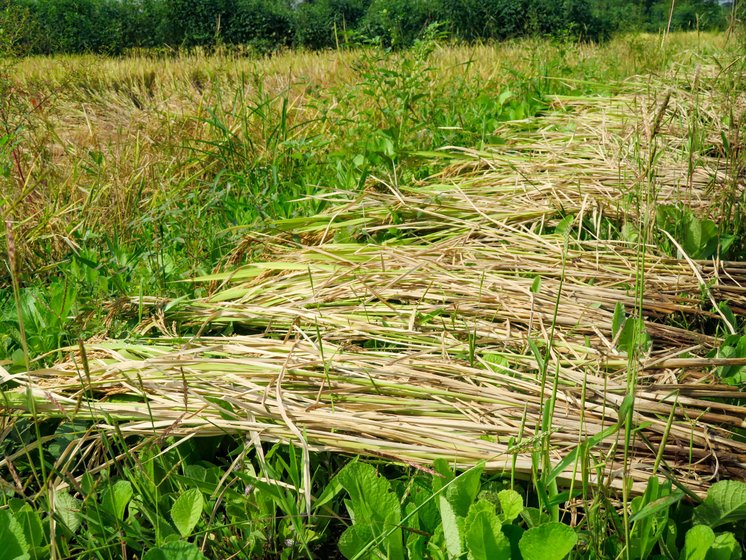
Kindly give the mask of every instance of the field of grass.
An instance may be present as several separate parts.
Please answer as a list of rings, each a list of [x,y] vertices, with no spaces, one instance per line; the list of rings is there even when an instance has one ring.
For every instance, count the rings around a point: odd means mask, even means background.
[[[746,115],[745,50],[738,34],[627,35],[598,46],[536,39],[484,46],[441,46],[434,31],[404,53],[367,50],[280,54],[264,60],[194,53],[175,57],[58,57],[0,61],[0,198],[3,208],[0,283],[0,543],[0,558],[440,558],[553,560],[587,558],[736,560],[746,546],[746,224],[744,218],[746,163],[740,131]]]

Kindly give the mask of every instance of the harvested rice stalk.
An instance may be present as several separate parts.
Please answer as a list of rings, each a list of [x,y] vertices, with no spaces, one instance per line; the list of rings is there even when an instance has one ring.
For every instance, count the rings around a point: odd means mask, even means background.
[[[73,361],[52,368],[3,378],[21,386],[6,395],[5,408],[29,410],[28,389],[37,412],[98,422],[104,428],[116,422],[122,434],[152,435],[166,432],[174,436],[258,433],[263,440],[289,442],[312,449],[394,457],[403,462],[426,465],[442,456],[464,467],[483,460],[491,471],[509,470],[515,462],[518,473],[529,474],[532,467],[531,452],[547,444],[555,465],[581,442],[594,437],[598,440],[582,460],[589,465],[603,465],[593,479],[620,489],[623,451],[620,446],[619,410],[626,392],[622,383],[562,379],[556,398],[550,434],[540,432],[542,408],[551,396],[551,388],[542,386],[539,378],[507,367],[480,369],[441,355],[437,346],[415,354],[377,350],[349,350],[325,341],[314,341],[301,333],[293,340],[282,341],[259,336],[221,338],[160,340],[153,344],[102,343],[87,347],[89,370],[84,376]],[[701,386],[673,385],[638,392],[634,418],[639,431],[633,439],[633,462],[628,474],[640,492],[653,471],[658,446],[664,445],[664,469],[697,492],[703,492],[709,479],[721,476],[746,476],[746,444],[729,439],[729,430],[742,426],[746,407],[720,404],[696,398]],[[563,474],[564,481],[578,475],[571,464]],[[288,425],[288,418],[299,429],[295,433]],[[727,392],[728,388],[713,386],[708,389]],[[117,397],[129,394],[125,403]]]

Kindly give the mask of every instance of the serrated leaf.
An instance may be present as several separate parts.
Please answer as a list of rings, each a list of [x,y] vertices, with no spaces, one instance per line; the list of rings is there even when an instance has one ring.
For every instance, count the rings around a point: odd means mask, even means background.
[[[717,482],[709,488],[706,499],[694,511],[695,522],[714,528],[726,523],[735,522],[746,519],[746,483],[739,481],[729,480]]]
[[[23,529],[13,515],[8,511],[4,510],[0,510],[0,548],[0,560],[19,560],[28,558],[29,547],[24,535]]]
[[[715,540],[715,535],[712,529],[704,525],[699,525],[691,528],[686,534],[684,549],[680,560],[705,560],[708,552]]]
[[[498,494],[498,498],[501,510],[500,514],[500,518],[503,523],[510,523],[519,516],[523,509],[523,500],[520,494],[513,490],[507,489],[499,492]]]
[[[443,532],[447,550],[451,556],[458,557],[462,555],[463,551],[461,532],[459,525],[458,518],[451,503],[450,503],[442,493],[439,497],[439,506]]]
[[[390,482],[385,478],[379,475],[373,467],[365,463],[353,462],[347,464],[338,474],[336,478],[349,495],[351,499],[345,502],[355,524],[368,525],[375,538],[381,540],[375,544],[378,550],[384,553],[385,557],[397,560],[404,558],[403,534],[400,527],[401,517],[401,505],[398,498],[392,491]]]
[[[464,523],[464,539],[469,560],[479,560],[510,559],[510,543],[501,530],[501,524],[496,514],[494,505],[486,500],[480,500],[471,507]]]
[[[102,494],[101,501],[101,506],[104,511],[115,517],[119,521],[123,521],[126,507],[133,495],[133,491],[131,483],[125,480],[120,480],[106,488]]]
[[[571,552],[578,540],[577,533],[570,527],[558,522],[550,522],[528,530],[523,535],[519,543],[519,548],[524,560],[561,560]]]
[[[157,548],[151,549],[143,555],[142,560],[207,560],[196,545],[182,541],[176,541]]]
[[[40,515],[27,504],[13,515],[23,529],[25,537],[29,547],[42,547],[47,540]]]
[[[171,511],[171,517],[176,528],[183,537],[190,535],[200,518],[204,504],[204,499],[201,492],[198,489],[194,488],[185,492],[179,496],[173,505]]]

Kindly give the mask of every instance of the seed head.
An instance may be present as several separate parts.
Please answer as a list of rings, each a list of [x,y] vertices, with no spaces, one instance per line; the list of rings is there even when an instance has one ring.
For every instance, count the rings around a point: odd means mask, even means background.
[[[16,251],[15,238],[13,232],[13,224],[10,219],[6,219],[5,226],[6,224],[6,233],[8,248],[8,256],[10,271],[13,276],[16,272]]]

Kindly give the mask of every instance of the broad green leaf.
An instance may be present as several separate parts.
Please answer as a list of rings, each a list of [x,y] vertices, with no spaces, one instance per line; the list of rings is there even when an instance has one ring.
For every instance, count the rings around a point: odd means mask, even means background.
[[[727,357],[725,358],[736,357],[741,358],[746,357],[746,335],[739,337],[735,336],[727,338],[725,343],[718,353],[718,357]],[[746,381],[746,367],[739,365],[733,365],[731,366],[725,366],[718,368],[718,375],[729,384],[738,385]],[[730,324],[736,324],[734,319]]]
[[[736,241],[740,239],[740,235],[726,234],[721,234],[719,239],[720,245],[720,253],[721,255],[725,254]]]
[[[337,477],[335,477],[326,484],[321,494],[313,503],[314,507],[318,509],[319,508],[333,500],[343,489],[342,485]]]
[[[427,540],[426,553],[425,558],[430,558],[434,560],[450,560],[450,556],[447,551],[447,547],[445,543],[445,539],[442,524],[438,524],[431,537]]]
[[[338,474],[336,478],[338,482],[347,492],[351,499],[350,503],[357,522],[367,522],[381,519],[389,513],[385,510],[400,510],[400,504],[391,489],[389,481],[379,475],[374,467],[365,463],[353,462],[345,466]]]
[[[510,559],[510,543],[501,530],[501,524],[495,512],[495,507],[490,501],[480,500],[471,507],[464,523],[464,538],[469,560]]]
[[[683,239],[681,244],[688,256],[694,259],[705,259],[711,257],[716,252],[719,240],[718,227],[712,220],[706,219],[699,219],[689,214],[683,233]]]
[[[151,511],[146,514],[150,522],[155,528],[156,544],[161,544],[176,541],[178,540],[180,536],[178,532],[164,515],[158,515]]]
[[[0,560],[24,560],[29,558],[29,546],[25,538],[23,529],[13,515],[8,511],[4,510],[0,510]]]
[[[509,363],[507,359],[503,356],[499,354],[493,353],[484,353],[483,358],[492,371],[499,372],[503,372],[509,367]]]
[[[523,535],[518,545],[524,560],[561,560],[571,552],[578,540],[577,533],[570,527],[558,522],[550,522],[543,525],[527,530]]]
[[[425,531],[421,522],[418,507],[417,499],[412,495],[412,500],[408,501],[405,507],[404,512],[407,526],[413,530],[407,531],[405,544],[408,558],[424,558],[428,537],[418,531]],[[413,493],[417,491],[416,484],[413,489]]]
[[[511,552],[510,557],[514,560],[519,560],[521,557],[519,546],[520,541],[525,531],[517,525],[509,524],[503,524],[501,530],[508,540],[510,544],[510,548]]]
[[[75,533],[80,527],[82,518],[81,513],[81,502],[66,492],[59,492],[54,495],[55,510],[61,522],[71,533]]]
[[[208,560],[194,544],[182,541],[175,541],[157,548],[151,549],[143,555],[142,560]]]
[[[541,276],[536,276],[533,281],[530,290],[532,293],[536,294],[540,292],[541,284]]]
[[[717,482],[709,488],[706,499],[694,511],[695,522],[715,528],[720,525],[746,519],[746,483],[741,481],[730,480]]]
[[[634,243],[638,241],[640,236],[638,228],[634,225],[628,222],[622,225],[621,232],[621,238],[629,242]]]
[[[453,507],[455,514],[461,517],[466,516],[481,487],[481,476],[483,469],[483,464],[478,464],[459,475],[445,488],[445,497]]]
[[[400,527],[401,519],[401,505],[397,496],[392,491],[390,482],[385,478],[380,476],[372,466],[365,463],[353,462],[346,465],[338,474],[336,478],[350,496],[350,500],[346,502],[355,524],[368,525],[376,540],[383,539],[375,544],[384,554],[388,558],[395,560],[404,559],[403,535]]]
[[[707,555],[706,560],[741,560],[741,548],[734,535],[729,532],[716,535],[715,539]]]
[[[463,553],[463,549],[461,531],[458,518],[451,503],[450,503],[442,493],[439,497],[439,506],[441,517],[442,526],[446,547],[450,555],[457,557]]]
[[[622,351],[628,354],[634,350],[637,345],[643,352],[648,350],[651,345],[651,338],[647,332],[643,321],[637,318],[628,317],[621,328],[621,332],[617,340],[617,347]]]
[[[434,461],[433,468],[439,476],[434,476],[432,480],[432,487],[433,493],[439,493],[443,486],[455,478],[455,476],[450,467],[448,462],[444,459],[440,458]]]
[[[339,550],[347,559],[351,560],[358,557],[361,553],[376,537],[373,533],[370,525],[366,524],[356,523],[346,529],[339,539],[338,544]],[[366,555],[362,556],[364,558],[369,558],[373,556],[370,552]]]
[[[202,494],[198,489],[192,488],[179,496],[173,505],[171,511],[171,517],[179,533],[184,537],[189,536],[198,522],[202,513],[204,502]]]
[[[673,554],[676,551],[678,551],[677,539],[678,533],[678,527],[675,521],[669,518],[667,521],[666,526],[664,533],[664,536],[661,542],[662,547],[664,547]]]
[[[118,520],[123,521],[125,510],[133,495],[133,491],[131,483],[125,480],[120,480],[106,488],[102,494],[101,499],[101,505],[103,510],[113,516]]]
[[[534,507],[525,507],[521,513],[521,516],[529,529],[540,526],[550,521],[550,517],[539,509]]]
[[[513,490],[507,489],[509,490],[503,490],[498,493],[498,498],[501,510],[500,514],[500,518],[503,523],[510,523],[519,516],[523,509],[523,500],[520,494]]]
[[[699,525],[691,528],[686,534],[684,549],[680,560],[705,560],[708,552],[715,540],[715,535],[712,529],[704,525]]]
[[[47,539],[41,518],[38,512],[34,511],[27,503],[20,510],[15,512],[14,516],[23,529],[26,540],[30,547],[41,547],[46,543]]]
[[[437,500],[435,499],[432,491],[427,485],[427,480],[423,477],[417,476],[418,483],[415,484],[410,493],[409,503],[417,506],[417,512],[416,514],[420,529],[432,534],[441,523]]]
[[[501,93],[498,98],[498,105],[503,106],[509,99],[513,97],[513,94],[511,90],[507,89],[502,92]]]
[[[556,234],[565,235],[570,233],[572,227],[575,220],[575,215],[568,215],[559,222],[555,229]]]
[[[683,237],[681,244],[685,252],[692,258],[697,259],[700,252],[703,240],[702,222],[694,217],[693,219],[689,219],[684,228]]]

